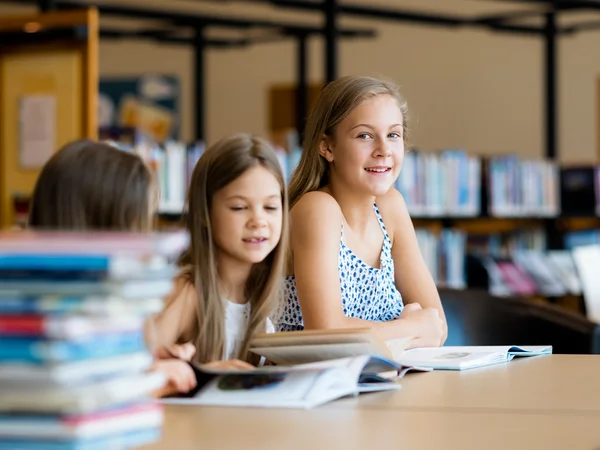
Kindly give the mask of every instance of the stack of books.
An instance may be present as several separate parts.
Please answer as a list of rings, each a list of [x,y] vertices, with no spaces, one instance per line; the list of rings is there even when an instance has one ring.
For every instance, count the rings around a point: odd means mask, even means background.
[[[4,232],[0,234],[0,449],[127,449],[154,442],[160,437],[163,420],[163,409],[153,398],[153,393],[165,385],[165,376],[151,370],[152,356],[144,325],[146,317],[161,310],[164,297],[172,291],[175,269],[173,261],[188,245],[188,236],[184,233],[137,234],[123,233],[60,233]]]

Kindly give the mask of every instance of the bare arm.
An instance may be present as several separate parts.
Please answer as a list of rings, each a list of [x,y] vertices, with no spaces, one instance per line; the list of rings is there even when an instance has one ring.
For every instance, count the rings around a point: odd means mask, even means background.
[[[447,337],[447,325],[443,309],[437,288],[420,250],[415,231],[404,200],[401,194],[395,189],[391,189],[386,196],[377,200],[385,223],[389,224],[388,228],[392,242],[392,253],[395,269],[395,283],[402,295],[405,304],[418,303],[423,309],[432,308],[437,310],[443,326],[441,346]]]
[[[193,340],[192,332],[196,318],[196,304],[197,300],[194,286],[183,278],[179,278],[175,280],[174,290],[171,295],[166,299],[164,308],[160,313],[147,320],[145,328],[146,341],[151,349],[155,354],[160,354],[162,350],[169,348],[183,341]]]
[[[330,195],[320,192],[311,192],[303,197],[294,207],[291,212],[291,244],[293,255],[294,273],[296,280],[296,286],[304,322],[305,329],[320,329],[370,327],[383,340],[395,338],[416,336],[419,330],[420,319],[411,321],[396,320],[388,322],[374,322],[345,316],[343,312],[338,267],[338,257],[343,216],[337,203]]]

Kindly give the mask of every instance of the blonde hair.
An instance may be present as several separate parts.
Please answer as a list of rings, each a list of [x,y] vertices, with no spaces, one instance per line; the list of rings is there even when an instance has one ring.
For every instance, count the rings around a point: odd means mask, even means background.
[[[90,230],[123,231],[151,231],[153,224],[153,217],[151,205],[153,194],[157,199],[158,191],[152,172],[138,155],[114,148],[110,145],[89,140],[79,140],[67,144],[53,155],[44,166],[37,180],[32,197],[28,226],[38,229]]]
[[[188,193],[186,222],[191,241],[189,249],[183,254],[179,262],[185,275],[193,282],[198,297],[196,336],[196,360],[201,363],[222,359],[225,337],[225,311],[218,285],[216,253],[211,226],[210,213],[214,194],[239,177],[248,170],[259,165],[265,168],[275,176],[281,187],[282,213],[282,234],[279,242],[271,253],[261,262],[253,265],[246,286],[246,295],[251,306],[251,313],[247,332],[237,358],[256,363],[259,359],[248,352],[249,341],[258,332],[264,332],[267,320],[283,292],[283,268],[287,239],[288,208],[286,187],[279,162],[274,151],[265,140],[245,134],[239,134],[221,140],[206,150],[193,170]]]
[[[406,144],[408,131],[407,122],[407,105],[400,93],[397,86],[392,82],[370,77],[358,76],[348,76],[337,79],[324,87],[311,110],[306,123],[304,142],[302,155],[298,166],[291,178],[289,188],[289,202],[291,208],[306,193],[323,188],[328,184],[329,176],[329,163],[319,152],[319,147],[324,138],[333,138],[337,126],[357,107],[366,100],[378,95],[391,95],[397,102],[403,117],[403,136]]]

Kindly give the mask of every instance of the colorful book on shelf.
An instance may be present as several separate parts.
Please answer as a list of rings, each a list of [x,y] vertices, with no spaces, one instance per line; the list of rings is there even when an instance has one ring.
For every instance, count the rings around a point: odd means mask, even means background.
[[[403,365],[436,370],[462,370],[478,368],[508,362],[517,357],[529,357],[552,354],[552,346],[450,346],[446,347],[424,348],[416,348],[405,351],[397,361]]]

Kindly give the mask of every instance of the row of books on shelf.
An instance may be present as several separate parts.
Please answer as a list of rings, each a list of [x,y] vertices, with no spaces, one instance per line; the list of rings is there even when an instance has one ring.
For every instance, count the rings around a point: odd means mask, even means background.
[[[575,248],[600,243],[600,240],[584,239],[589,233],[573,233],[565,238],[571,242],[568,250],[547,251],[544,231],[540,229],[524,230],[503,234],[482,235],[466,233],[460,230],[444,229],[438,234],[425,229],[416,229],[418,242],[425,261],[437,285],[443,287],[456,289],[473,288],[486,288],[495,295],[503,296],[520,295],[529,296],[538,295],[547,296],[582,295],[582,290],[578,272],[572,255]]]
[[[589,216],[600,215],[600,167],[589,166],[575,167],[559,167],[556,163],[542,159],[526,159],[513,155],[483,157],[472,155],[461,149],[449,149],[436,152],[412,150],[405,154],[403,165],[395,186],[403,195],[412,217],[476,217],[484,215],[495,217],[555,217],[559,215],[574,215]],[[181,142],[169,141],[160,144],[152,141],[139,132],[124,141],[124,145],[132,149],[142,156],[156,172],[161,192],[159,212],[170,214],[182,214],[188,185],[193,168],[204,151],[204,142],[199,142],[189,145]],[[289,133],[285,146],[275,148],[286,179],[290,179],[299,162],[302,151],[297,144],[297,134]],[[100,135],[106,138],[116,138],[117,134],[106,133]]]
[[[163,305],[162,298],[171,291],[174,271],[173,259],[189,244],[188,236],[181,231],[148,235],[129,233],[40,233],[0,232],[0,448],[24,449],[71,448],[128,449],[142,446],[159,440],[164,419],[163,406],[154,399],[154,393],[165,385],[165,375],[149,371],[153,358],[144,334],[144,319],[160,311]]]
[[[436,153],[413,151],[406,154],[396,187],[403,195],[410,213],[416,217],[475,217],[484,214],[500,217],[552,217],[560,214],[559,181],[559,170],[556,164],[543,160],[525,160],[515,156],[499,156],[484,158],[473,156],[462,150],[447,150]]]

